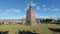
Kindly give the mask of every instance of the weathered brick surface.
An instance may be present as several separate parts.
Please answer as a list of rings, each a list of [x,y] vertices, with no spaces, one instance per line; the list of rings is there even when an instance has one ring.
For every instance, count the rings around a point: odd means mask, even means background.
[[[28,25],[36,25],[37,23],[36,18],[35,20],[35,15],[34,11],[33,11],[31,6],[29,6],[29,10],[28,8],[26,16],[26,20],[25,24]]]

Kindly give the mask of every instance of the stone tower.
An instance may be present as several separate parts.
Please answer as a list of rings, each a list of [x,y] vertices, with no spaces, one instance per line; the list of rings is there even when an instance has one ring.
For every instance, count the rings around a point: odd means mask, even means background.
[[[32,6],[30,4],[28,11],[27,9],[26,20],[25,24],[28,25],[36,25],[37,23],[36,19],[35,18],[35,14],[33,10],[32,11]]]

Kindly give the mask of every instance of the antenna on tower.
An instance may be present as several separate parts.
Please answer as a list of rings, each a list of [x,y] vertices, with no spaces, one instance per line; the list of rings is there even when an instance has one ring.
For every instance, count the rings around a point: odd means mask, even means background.
[[[34,3],[30,0],[26,0],[28,4],[29,8],[32,8],[32,3]]]
[[[32,1],[30,1],[29,6],[30,10],[32,7]]]

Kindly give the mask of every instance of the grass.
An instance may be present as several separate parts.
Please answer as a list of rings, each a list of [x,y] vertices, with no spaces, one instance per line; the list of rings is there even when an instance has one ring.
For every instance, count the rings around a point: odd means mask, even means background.
[[[35,26],[26,26],[26,25],[14,24],[15,25],[11,24],[13,25],[0,25],[0,31],[9,31],[9,34],[13,34],[18,33],[18,30],[22,30],[29,31],[33,32],[34,30],[39,34],[53,34],[54,32],[55,31],[52,31],[48,28],[59,28],[60,30],[60,24],[42,24]],[[60,34],[59,32],[57,32],[55,33]]]

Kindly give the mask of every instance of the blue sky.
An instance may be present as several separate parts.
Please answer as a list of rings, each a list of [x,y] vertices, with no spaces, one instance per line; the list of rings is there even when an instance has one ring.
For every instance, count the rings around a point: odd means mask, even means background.
[[[57,19],[55,18],[60,18],[60,0],[0,0],[0,19],[18,19],[25,18],[26,17],[26,13],[28,8],[28,6],[31,2],[32,6],[32,7],[35,12],[36,19],[37,18],[52,18]]]

